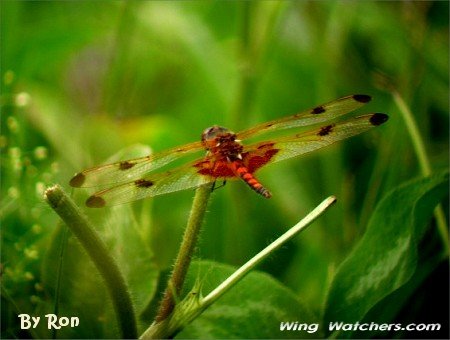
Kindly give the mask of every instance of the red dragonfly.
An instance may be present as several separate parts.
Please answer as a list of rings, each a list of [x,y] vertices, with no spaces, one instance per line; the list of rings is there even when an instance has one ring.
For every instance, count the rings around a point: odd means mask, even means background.
[[[86,200],[86,206],[93,208],[100,208],[196,187],[219,180],[241,179],[254,191],[266,198],[272,197],[270,191],[261,184],[255,176],[255,172],[266,165],[287,159],[319,149],[340,140],[353,136],[380,125],[388,120],[388,115],[381,113],[374,113],[352,118],[342,122],[324,125],[312,130],[285,137],[272,139],[244,146],[242,141],[267,132],[322,123],[357,109],[370,101],[371,96],[358,94],[344,97],[291,116],[263,123],[249,129],[235,133],[223,127],[215,125],[204,130],[200,141],[173,148],[169,150],[143,157],[95,167],[76,174],[70,181],[71,187],[92,187],[107,183],[112,187],[96,192]],[[194,161],[169,171],[151,174],[155,170],[186,155],[206,149],[206,155]]]

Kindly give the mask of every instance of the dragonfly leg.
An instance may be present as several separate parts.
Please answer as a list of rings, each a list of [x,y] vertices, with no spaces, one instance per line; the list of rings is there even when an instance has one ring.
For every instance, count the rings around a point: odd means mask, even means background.
[[[216,186],[216,182],[218,181],[214,181],[213,185],[211,189],[212,192],[217,189],[224,187],[226,184],[226,180],[223,180],[222,185],[218,186]]]

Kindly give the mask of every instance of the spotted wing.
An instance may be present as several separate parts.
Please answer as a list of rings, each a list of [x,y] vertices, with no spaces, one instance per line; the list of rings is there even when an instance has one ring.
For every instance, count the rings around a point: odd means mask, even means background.
[[[71,187],[92,187],[104,184],[117,184],[127,182],[135,178],[138,178],[151,171],[155,170],[188,154],[203,149],[201,142],[197,142],[174,148],[169,150],[144,157],[129,160],[95,167],[88,169],[76,174],[70,181]]]
[[[294,115],[260,124],[252,128],[237,133],[237,139],[243,139],[255,136],[266,132],[291,128],[311,125],[327,121],[352,111],[371,101],[370,95],[358,94],[344,97],[316,107],[306,111],[298,113]]]
[[[216,178],[206,175],[198,174],[199,169],[195,165],[203,161],[197,161],[177,168],[171,171],[165,172],[144,177],[131,182],[121,184],[111,188],[100,191],[94,194],[87,199],[86,204],[88,207],[97,208],[116,205],[164,194],[198,187],[208,183],[213,182]]]
[[[287,159],[311,152],[352,136],[359,134],[382,124],[388,120],[388,115],[381,113],[375,113],[357,117],[343,122],[320,127],[320,128],[291,136],[281,138],[274,141],[266,141],[247,146],[242,154],[244,163],[251,174],[266,164],[272,163]]]

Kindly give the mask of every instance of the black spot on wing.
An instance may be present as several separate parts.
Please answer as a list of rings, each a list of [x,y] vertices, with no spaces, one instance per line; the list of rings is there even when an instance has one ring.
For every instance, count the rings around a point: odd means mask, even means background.
[[[316,134],[319,136],[325,136],[329,134],[331,132],[332,132],[334,125],[329,125],[322,127],[318,133]]]
[[[134,182],[137,187],[142,188],[146,188],[150,187],[154,185],[154,182],[149,180],[141,179],[139,179]]]
[[[86,201],[86,206],[92,208],[101,208],[105,206],[106,204],[105,200],[101,197],[100,196],[92,195]]]
[[[353,99],[357,101],[362,103],[366,103],[370,101],[371,101],[371,96],[362,94],[355,94],[357,95],[353,95]]]
[[[376,126],[380,125],[384,123],[388,120],[389,116],[387,114],[381,113],[374,113],[370,118],[369,120],[372,125]]]
[[[129,161],[124,161],[119,163],[119,169],[122,170],[126,170],[131,168],[135,166],[135,163],[133,163]]]
[[[314,107],[316,108],[312,109],[311,113],[314,114],[320,114],[325,112],[326,111],[324,107],[322,106],[317,106],[319,107]]]
[[[85,180],[85,175],[82,173],[78,173],[69,181],[70,186],[75,187],[80,187],[84,184]]]

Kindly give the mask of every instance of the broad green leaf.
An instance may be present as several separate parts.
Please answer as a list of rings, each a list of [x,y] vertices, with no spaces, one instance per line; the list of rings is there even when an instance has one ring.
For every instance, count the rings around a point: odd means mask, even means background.
[[[348,323],[360,321],[364,316],[376,303],[408,282],[416,269],[417,261],[417,246],[427,226],[435,207],[448,192],[448,172],[409,182],[396,188],[382,200],[375,210],[369,223],[366,233],[358,245],[341,265],[332,283],[328,297],[324,318],[325,323],[340,321]]]
[[[144,230],[149,226],[144,223],[140,224],[136,219],[130,204],[127,204],[114,207],[101,214],[108,216],[99,222],[105,227],[105,235],[110,245],[110,249],[118,263],[126,280],[130,290],[136,309],[137,316],[142,312],[145,307],[151,300],[156,291],[156,287],[159,273],[155,263],[155,258],[147,239],[148,230]],[[106,160],[105,163],[109,163],[116,162],[120,160],[143,157],[152,153],[151,149],[148,145],[136,144],[120,150]]]
[[[157,283],[159,272],[154,261],[154,256],[149,246],[144,239],[144,232],[133,217],[132,210],[129,205],[121,205],[111,209],[109,217],[105,225],[108,229],[109,238],[111,242],[111,250],[120,267],[129,287],[135,307],[137,318],[153,297],[156,291]]]
[[[388,295],[378,302],[365,316],[360,323],[372,323],[382,324],[389,320],[395,320],[395,323],[405,323],[404,319],[398,319],[398,316],[401,311],[410,309],[414,310],[408,313],[409,320],[418,320],[415,316],[420,313],[418,305],[422,308],[423,298],[419,292],[419,299],[415,299],[413,295],[417,295],[417,291],[424,283],[439,265],[446,266],[442,261],[442,256],[436,254],[434,257],[425,259],[419,258],[418,264],[415,273],[407,283],[398,289]],[[391,338],[393,334],[397,338],[414,338],[416,335],[411,335],[411,331],[401,330],[382,331],[374,329],[373,331],[358,331],[346,333],[345,336],[349,335],[352,338]],[[447,321],[445,315],[442,315],[442,320],[431,317],[427,318],[433,323],[441,323],[443,326]],[[435,332],[432,333],[435,338],[441,338],[441,335],[446,335],[445,329],[440,329],[441,333]],[[426,320],[420,319],[421,323]]]
[[[291,291],[267,274],[260,272],[253,272],[247,276],[201,315],[190,325],[185,328],[177,337],[182,338],[300,338],[322,337],[322,332],[319,325],[315,332],[313,323],[318,324],[318,317],[313,316]],[[235,271],[234,267],[213,262],[203,261],[193,263],[189,272],[185,287],[192,287],[197,279],[202,283],[202,291],[203,297]],[[309,332],[305,330],[289,331],[280,331],[281,322],[287,322],[300,324],[305,323],[311,327]]]
[[[149,303],[155,293],[159,271],[156,267],[154,260],[154,255],[146,239],[148,233],[146,229],[147,225],[139,226],[139,223],[135,219],[131,205],[120,205],[104,211],[88,211],[92,218],[95,222],[95,226],[101,227],[104,237],[126,280],[135,304],[137,315],[141,313],[146,305]],[[148,145],[135,144],[120,150],[106,160],[104,163],[110,163],[125,159],[137,158],[151,154],[152,150]]]

